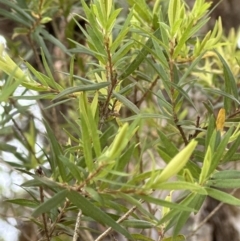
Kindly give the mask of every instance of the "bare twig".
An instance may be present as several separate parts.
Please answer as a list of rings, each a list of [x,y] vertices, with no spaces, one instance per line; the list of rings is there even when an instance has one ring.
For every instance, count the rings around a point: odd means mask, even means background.
[[[48,233],[47,222],[47,218],[45,214],[46,213],[42,213],[43,224],[44,226],[44,231],[47,241],[50,241],[50,238]],[[39,187],[40,197],[41,203],[45,202],[44,201],[44,197],[43,190],[42,186]]]
[[[187,239],[191,237],[205,224],[206,224],[207,221],[215,215],[218,211],[224,204],[225,203],[220,202],[222,203],[220,203],[210,212],[208,216],[204,218],[192,232],[186,236],[186,240]],[[232,196],[237,190],[237,188],[235,188],[231,193]]]
[[[77,240],[79,236],[79,229],[81,221],[82,210],[81,209],[78,213],[76,223],[73,237],[73,241],[77,241]]]
[[[211,217],[215,215],[220,208],[224,205],[224,203],[220,203],[220,204],[216,206],[208,216],[202,220],[199,224],[194,230],[194,231],[185,237],[188,238],[189,238],[195,234],[205,223],[206,225],[206,223]]]
[[[119,219],[118,219],[116,223],[120,223],[126,219],[127,217],[128,219],[128,216],[136,210],[137,206],[132,207],[126,214],[125,214]],[[95,241],[99,241],[101,240],[109,234],[112,230],[111,226],[110,228],[109,228],[96,239]]]

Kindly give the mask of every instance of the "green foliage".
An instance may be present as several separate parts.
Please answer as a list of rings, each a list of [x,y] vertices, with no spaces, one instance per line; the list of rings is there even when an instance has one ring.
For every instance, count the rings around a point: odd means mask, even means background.
[[[167,7],[157,0],[151,8],[145,1],[128,0],[129,10],[127,14],[111,0],[80,1],[81,14],[77,13],[70,16],[70,9],[64,1],[43,1],[38,5],[31,1],[16,1],[16,4],[0,0],[14,11],[0,10],[0,14],[18,24],[14,31],[13,37],[22,37],[27,36],[37,62],[37,67],[30,63],[30,59],[25,62],[30,73],[24,72],[12,55],[4,49],[4,45],[0,43],[0,69],[6,78],[0,93],[0,100],[5,106],[1,120],[1,135],[7,136],[13,133],[29,152],[27,156],[18,152],[15,147],[4,143],[0,143],[0,149],[14,154],[20,160],[21,164],[3,160],[30,177],[20,186],[28,192],[28,197],[5,200],[9,203],[33,209],[29,220],[33,220],[47,240],[53,240],[61,232],[70,237],[81,229],[93,236],[100,235],[98,240],[104,239],[112,229],[123,235],[129,240],[152,240],[145,229],[156,229],[163,240],[185,240],[184,236],[180,234],[191,213],[198,213],[207,195],[229,205],[240,205],[240,200],[221,190],[227,188],[240,188],[240,170],[224,170],[224,164],[238,161],[240,156],[238,151],[240,142],[238,83],[240,51],[236,50],[236,35],[232,31],[228,37],[223,37],[221,19],[217,21],[214,29],[201,38],[198,35],[209,19],[208,14],[210,3],[200,0],[196,0],[191,11],[182,0],[170,0]],[[65,119],[62,124],[49,121],[53,116],[42,121],[46,129],[44,145],[40,157],[35,150],[37,127],[33,122],[27,130],[23,130],[11,131],[6,123],[14,118],[9,110],[16,108],[18,113],[26,114],[28,108],[15,104],[24,99],[40,100],[43,107],[43,114],[50,110],[57,112],[57,119]],[[52,23],[56,28],[57,20],[53,16],[61,11],[66,21],[66,25],[62,35],[69,37],[61,42],[61,34],[54,36],[45,29],[46,23]],[[34,96],[12,95],[19,86],[39,92]],[[97,228],[100,223],[107,229],[101,233],[98,228],[95,234],[91,229],[80,224],[83,219],[84,224],[94,222]],[[49,44],[61,51],[63,58],[56,60],[48,48]],[[163,211],[161,217],[157,217],[151,208],[150,203]],[[67,31],[76,27],[78,33],[86,42],[82,43],[74,34]],[[181,201],[174,200],[171,194],[177,190],[181,192]],[[165,199],[157,197],[165,190],[170,193]],[[64,68],[53,72],[59,60]],[[172,237],[167,237],[166,232],[173,227]],[[39,46],[41,58],[36,53],[35,45]],[[58,106],[63,106],[64,111],[58,111]],[[194,92],[201,96],[196,98]],[[32,174],[34,168],[36,173]]]

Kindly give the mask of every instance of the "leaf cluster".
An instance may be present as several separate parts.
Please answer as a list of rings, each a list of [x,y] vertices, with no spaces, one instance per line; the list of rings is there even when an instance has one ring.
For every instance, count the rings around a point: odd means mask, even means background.
[[[126,16],[120,14],[124,11],[111,0],[95,0],[88,4],[82,0],[80,6],[82,14],[73,14],[68,26],[75,24],[85,41],[81,43],[75,40],[73,34],[68,38],[70,49],[45,30],[45,23],[50,22],[56,23],[51,16],[57,11],[54,7],[56,2],[67,17],[70,11],[64,1],[38,1],[43,4],[36,5],[31,1],[4,2],[12,11],[0,10],[0,14],[18,23],[21,27],[15,29],[14,37],[25,35],[34,43],[40,46],[41,64],[35,67],[25,60],[29,73],[24,72],[0,43],[0,69],[5,73],[7,78],[1,89],[0,101],[13,108],[13,99],[17,104],[21,99],[46,100],[52,101],[45,109],[53,109],[61,105],[67,107],[71,106],[63,116],[65,123],[60,127],[68,138],[62,143],[47,120],[42,120],[46,130],[46,147],[42,146],[42,155],[38,157],[35,150],[37,141],[36,126],[33,121],[31,127],[25,132],[20,130],[21,141],[29,152],[28,158],[19,155],[13,147],[7,144],[1,146],[2,151],[15,152],[23,164],[9,163],[19,171],[28,175],[29,179],[21,185],[30,197],[7,200],[7,202],[26,207],[33,208],[30,220],[36,224],[45,238],[50,241],[61,232],[69,237],[78,235],[77,229],[84,230],[99,240],[110,234],[112,229],[123,235],[129,240],[152,240],[149,230],[155,229],[159,234],[159,240],[185,240],[184,236],[180,234],[191,213],[198,213],[207,195],[230,205],[240,205],[240,200],[223,190],[239,188],[240,171],[233,169],[225,170],[225,164],[239,161],[240,134],[239,130],[238,59],[239,52],[231,43],[230,39],[237,39],[233,32],[227,38],[222,35],[221,18],[217,21],[214,29],[201,38],[197,35],[208,20],[210,3],[200,0],[196,0],[193,9],[189,9],[182,0],[170,0],[167,6],[156,0],[152,7],[144,1],[128,0],[129,10]],[[47,47],[47,41],[62,50],[66,59],[62,61],[67,68],[57,78],[53,71],[55,63]],[[38,92],[35,96],[12,95],[19,86]],[[3,136],[8,134],[7,120],[14,119],[8,111],[1,123]],[[107,228],[102,233],[87,226],[83,226],[80,222],[88,224],[94,222]],[[178,190],[181,194],[181,199],[175,200],[172,194]],[[172,237],[165,237],[169,229],[173,228]],[[228,49],[236,56],[236,60],[231,60]],[[168,195],[161,199],[163,191],[167,191]],[[161,209],[160,218],[154,211]],[[34,175],[31,169],[37,169]],[[20,105],[16,112],[21,112]]]

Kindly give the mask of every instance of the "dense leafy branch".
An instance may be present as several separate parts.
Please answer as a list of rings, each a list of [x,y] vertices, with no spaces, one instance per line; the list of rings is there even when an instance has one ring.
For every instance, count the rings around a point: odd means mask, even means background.
[[[28,178],[21,185],[24,193],[20,198],[6,199],[5,205],[19,205],[30,209],[21,213],[35,223],[38,229],[36,240],[76,240],[80,235],[83,240],[106,240],[111,235],[123,235],[128,240],[153,240],[151,230],[158,230],[158,240],[187,240],[180,232],[193,212],[200,213],[207,195],[229,205],[240,205],[240,200],[223,189],[240,188],[240,171],[233,168],[221,169],[221,165],[235,163],[240,159],[239,149],[240,139],[238,82],[240,53],[236,48],[236,33],[223,37],[221,19],[217,20],[214,28],[206,34],[199,34],[203,26],[207,25],[210,3],[203,0],[196,0],[191,10],[182,0],[170,0],[168,4],[156,0],[152,6],[143,1],[127,0],[128,9],[121,9],[115,1],[97,0],[66,3],[62,1],[56,6],[56,1],[39,1],[36,6],[29,1],[0,1],[6,5],[7,10],[0,9],[0,14],[17,24],[13,36],[28,40],[29,45],[14,49],[11,53],[7,51],[4,37],[0,38],[0,69],[4,74],[0,94],[3,111],[0,122],[2,134],[7,141],[11,135],[18,139],[27,152],[21,153],[9,143],[0,144],[0,151],[11,153],[18,159],[18,163],[8,159],[3,160]],[[44,135],[38,130],[34,114],[29,118],[28,107],[20,104],[22,100],[33,100],[41,105],[43,113],[52,110],[47,120],[41,120],[45,130]],[[19,86],[36,91],[36,95],[16,94]],[[23,57],[30,74],[20,67],[14,52]],[[21,128],[21,115],[26,116],[26,128]],[[217,210],[216,208],[199,226],[206,222]],[[175,193],[180,193],[181,200],[174,200]],[[54,31],[50,33],[48,25],[54,26]],[[156,215],[157,210],[161,210],[161,216]],[[34,150],[41,145],[39,153]],[[31,174],[33,170],[37,170],[36,175]],[[74,6],[78,12],[73,14]],[[19,115],[13,116],[13,110]],[[62,19],[57,18],[61,12]]]

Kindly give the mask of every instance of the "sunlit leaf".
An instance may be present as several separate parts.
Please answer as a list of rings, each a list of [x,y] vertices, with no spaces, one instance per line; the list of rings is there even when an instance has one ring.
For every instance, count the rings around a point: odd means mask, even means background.
[[[176,155],[164,169],[154,182],[154,183],[158,183],[163,182],[167,180],[171,177],[178,173],[185,165],[189,159],[197,144],[198,143],[194,140],[192,140],[187,146]]]
[[[70,87],[64,90],[56,96],[53,100],[57,100],[58,99],[77,92],[88,91],[95,91],[100,89],[103,88],[107,87],[110,84],[107,82],[103,82],[101,83],[92,84],[86,85],[81,85],[74,87]]]

